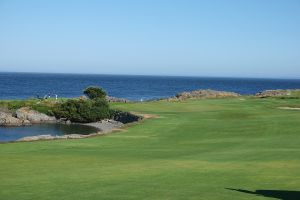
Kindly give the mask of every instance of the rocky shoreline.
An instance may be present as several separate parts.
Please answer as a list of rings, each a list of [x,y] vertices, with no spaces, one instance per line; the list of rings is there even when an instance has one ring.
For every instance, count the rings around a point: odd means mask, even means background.
[[[136,115],[128,112],[124,112],[120,111],[115,114],[114,119],[107,119],[96,122],[86,123],[73,123],[66,119],[56,119],[55,117],[49,116],[45,114],[31,109],[27,107],[23,107],[18,109],[14,112],[5,108],[0,108],[0,126],[9,127],[30,126],[35,124],[48,123],[76,124],[79,124],[96,128],[98,131],[94,133],[86,135],[82,134],[72,134],[59,136],[57,135],[41,135],[29,136],[18,139],[17,141],[32,141],[43,140],[66,139],[77,139],[90,137],[94,136],[107,134],[113,131],[113,130],[122,128],[126,124],[136,122],[142,120],[143,118],[142,116]]]
[[[232,98],[239,97],[243,96],[243,95],[233,92],[224,91],[220,91],[207,89],[208,90],[197,90],[189,92],[184,92],[176,94],[175,97],[168,98],[165,100],[172,101],[181,101],[191,99],[206,99],[227,98]],[[275,90],[267,90],[260,92],[257,93],[253,95],[244,95],[246,96],[250,96],[258,98],[287,97],[295,97],[300,98],[300,89],[287,89],[285,90],[279,89]]]
[[[18,139],[17,141],[31,141],[46,140],[65,139],[78,139],[85,138],[102,135],[108,134],[114,130],[122,128],[125,124],[122,123],[114,120],[102,120],[98,122],[87,123],[83,124],[80,125],[90,126],[95,128],[98,129],[98,132],[93,133],[89,134],[72,134],[57,136],[59,135],[52,135],[46,134],[48,135],[43,135],[29,136]]]
[[[173,99],[179,100],[194,99],[201,99],[218,98],[222,98],[237,97],[241,96],[241,95],[237,93],[224,91],[219,91],[213,90],[207,89],[209,90],[197,90],[189,92],[184,92],[176,94],[176,95]]]
[[[289,89],[281,90],[283,89],[270,90],[266,90],[250,95],[244,95],[234,92],[227,91],[223,91],[208,89],[199,89],[201,90],[196,90],[187,92],[183,92],[179,93],[172,97],[167,98],[163,98],[146,100],[147,102],[150,101],[157,101],[161,100],[174,101],[182,101],[190,99],[205,99],[226,98],[232,98],[244,96],[251,96],[259,98],[278,97],[286,97],[293,96],[292,94],[296,92],[300,95],[300,89]],[[107,96],[106,98],[108,102],[119,102],[124,103],[137,102],[139,101],[133,101],[123,98],[119,98]]]
[[[18,139],[17,142],[24,141],[31,141],[46,140],[65,139],[78,139],[91,137],[109,134],[115,130],[118,130],[123,127],[127,124],[133,123],[133,121],[129,123],[124,123],[110,119],[105,119],[107,120],[102,120],[97,122],[85,123],[80,125],[90,126],[95,128],[98,129],[98,132],[89,134],[71,134],[59,136],[57,135],[43,135],[29,136]],[[135,122],[141,121],[144,118],[141,116],[135,115],[138,116],[138,121]]]
[[[17,126],[23,126],[35,124],[44,123],[56,123],[59,121],[54,117],[52,117],[45,114],[31,109],[27,107],[22,107],[13,112],[7,109],[3,108],[0,111],[0,126],[12,126],[10,127]]]
[[[296,92],[296,93],[300,93],[300,90],[298,89],[294,89],[290,90],[267,90],[260,92],[255,95],[257,97],[263,98],[272,97],[279,97],[288,96],[292,96],[292,94]]]

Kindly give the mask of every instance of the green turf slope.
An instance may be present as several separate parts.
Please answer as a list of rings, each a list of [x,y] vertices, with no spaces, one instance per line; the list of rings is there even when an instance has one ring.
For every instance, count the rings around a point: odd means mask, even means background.
[[[63,200],[106,199],[177,199],[230,200],[235,199],[248,200],[271,199],[268,197],[286,198],[300,196],[297,191],[300,191],[300,111],[277,109],[280,107],[300,105],[300,99],[255,99],[222,99],[179,102],[160,102],[113,104],[115,108],[142,113],[155,114],[157,118],[147,120],[138,125],[128,127],[123,131],[116,132],[109,135],[85,139],[30,142],[0,144],[0,200],[23,200],[44,199]],[[239,189],[243,190],[231,190],[226,188]]]

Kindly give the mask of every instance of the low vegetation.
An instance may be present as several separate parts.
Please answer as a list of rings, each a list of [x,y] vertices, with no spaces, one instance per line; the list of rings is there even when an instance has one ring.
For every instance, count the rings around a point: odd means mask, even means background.
[[[89,87],[83,91],[88,98],[61,99],[39,99],[17,100],[4,100],[0,101],[0,107],[4,107],[10,110],[14,111],[22,107],[28,107],[32,109],[48,115],[54,116],[59,119],[62,118],[75,122],[83,123],[99,121],[99,120],[107,118],[113,118],[114,113],[120,113],[110,109],[108,103],[106,99],[106,92],[102,89],[98,87]]]
[[[99,120],[112,117],[110,116],[111,112],[109,108],[108,102],[103,98],[97,98],[93,99],[87,99],[89,100],[81,99],[70,99],[63,103],[59,104],[55,107],[54,106],[53,112],[56,118],[61,119],[59,118],[64,118],[73,122],[78,122],[83,123],[99,121]]]
[[[107,118],[111,118],[111,113],[114,113],[110,109],[108,103],[106,99],[106,92],[100,88],[94,87],[89,87],[83,92],[89,99],[82,99],[84,98],[76,99],[70,99],[65,102],[61,103],[57,105],[53,108],[53,112],[56,118],[61,119],[59,118],[64,118],[73,122],[85,123],[98,121]]]
[[[8,108],[10,110],[14,111],[22,107],[28,107],[34,110],[36,110],[42,113],[48,114],[49,115],[53,115],[52,109],[57,105],[66,101],[66,99],[57,99],[59,100],[51,99],[46,99],[42,100],[38,99],[27,99],[25,100],[1,100],[0,103],[0,107]]]

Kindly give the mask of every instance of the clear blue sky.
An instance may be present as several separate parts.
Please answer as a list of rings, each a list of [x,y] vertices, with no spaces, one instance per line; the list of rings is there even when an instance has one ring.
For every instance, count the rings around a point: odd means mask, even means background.
[[[106,0],[100,1],[84,0],[80,1],[72,0],[51,0],[47,1],[39,0],[0,0],[0,71],[41,72],[123,74],[180,75],[205,76],[300,78],[300,0],[226,0],[222,1],[210,0],[205,1],[195,0]]]

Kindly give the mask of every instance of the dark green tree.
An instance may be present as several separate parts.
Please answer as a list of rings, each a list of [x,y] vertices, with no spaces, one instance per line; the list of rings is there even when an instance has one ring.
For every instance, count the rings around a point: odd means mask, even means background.
[[[84,90],[84,94],[90,99],[94,99],[98,98],[103,99],[105,98],[107,94],[106,93],[102,88],[98,87],[89,87]]]

